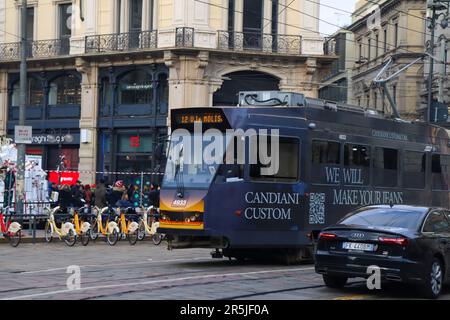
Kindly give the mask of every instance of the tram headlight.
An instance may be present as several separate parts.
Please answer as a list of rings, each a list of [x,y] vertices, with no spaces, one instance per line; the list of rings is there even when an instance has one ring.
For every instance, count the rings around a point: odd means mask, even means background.
[[[195,215],[190,217],[190,221],[193,222],[197,221],[200,215],[199,214],[195,214]]]

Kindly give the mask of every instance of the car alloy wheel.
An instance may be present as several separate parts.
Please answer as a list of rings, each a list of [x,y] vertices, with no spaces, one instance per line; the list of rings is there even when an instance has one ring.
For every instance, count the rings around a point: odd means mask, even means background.
[[[439,261],[435,260],[432,265],[430,277],[431,285],[431,289],[434,296],[438,296],[441,292],[442,288],[442,284],[443,276],[441,264]]]

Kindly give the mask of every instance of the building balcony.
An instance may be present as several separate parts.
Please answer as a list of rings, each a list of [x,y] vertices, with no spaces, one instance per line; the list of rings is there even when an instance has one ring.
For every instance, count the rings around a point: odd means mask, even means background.
[[[250,51],[270,53],[290,54],[297,55],[302,54],[302,37],[294,35],[267,34],[248,32],[238,32],[218,31],[218,49],[222,50],[241,51]]]
[[[114,52],[129,51],[149,49],[153,49],[157,48],[158,31],[142,31],[140,32],[134,32],[115,34],[108,34],[100,35],[86,36],[85,41],[85,53],[99,53]]]
[[[27,57],[44,59],[49,57],[66,56],[74,56],[86,54],[104,54],[139,51],[149,51],[170,48],[185,48],[204,49],[235,52],[248,52],[287,55],[324,55],[323,38],[307,38],[297,35],[268,34],[249,32],[210,31],[184,27],[174,29],[95,35],[90,35],[80,39],[71,38],[31,41],[27,46]],[[20,60],[20,42],[0,44],[0,62]]]
[[[62,39],[41,40],[37,41],[27,41],[27,58],[44,58],[69,55],[71,47],[69,38]],[[20,44],[19,42],[12,43],[0,44],[0,61],[4,61],[19,60],[21,51]]]

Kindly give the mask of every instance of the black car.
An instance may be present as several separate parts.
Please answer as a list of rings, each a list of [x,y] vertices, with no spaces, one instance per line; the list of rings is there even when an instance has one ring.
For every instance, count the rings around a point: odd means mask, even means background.
[[[437,298],[441,293],[443,284],[449,280],[450,262],[450,210],[438,208],[407,206],[371,206],[359,209],[347,215],[335,225],[325,229],[320,233],[315,254],[315,269],[317,273],[322,274],[325,284],[330,287],[339,288],[346,285],[348,278],[359,277],[368,278],[370,275],[367,270],[369,266],[376,266],[380,268],[382,280],[410,283],[418,285],[423,295],[428,298]]]

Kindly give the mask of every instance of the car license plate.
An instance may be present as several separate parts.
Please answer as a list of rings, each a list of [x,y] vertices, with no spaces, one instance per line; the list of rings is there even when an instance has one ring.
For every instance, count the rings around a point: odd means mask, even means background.
[[[374,244],[363,243],[345,242],[343,244],[343,249],[351,250],[364,251],[374,251],[375,247]]]

